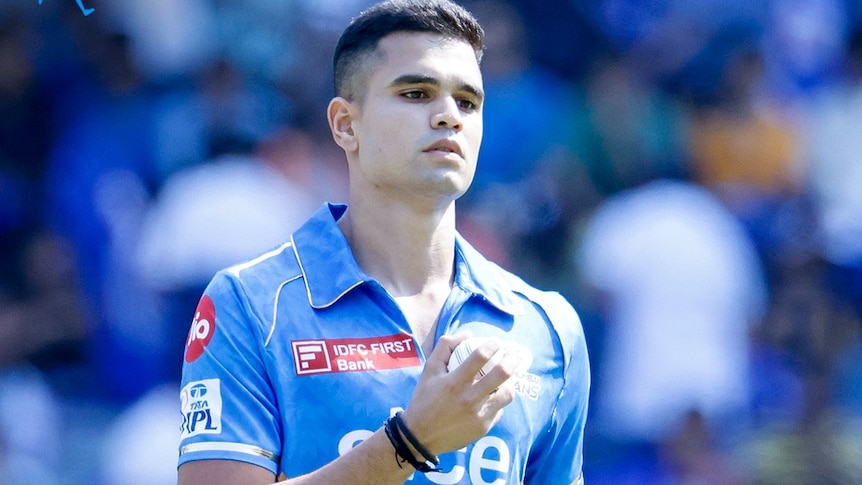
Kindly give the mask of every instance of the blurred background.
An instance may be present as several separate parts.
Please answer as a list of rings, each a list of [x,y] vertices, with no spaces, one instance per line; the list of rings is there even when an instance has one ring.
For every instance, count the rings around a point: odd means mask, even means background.
[[[476,182],[459,208],[459,229],[489,257],[540,287],[560,290],[581,314],[591,356],[593,383],[585,449],[585,474],[589,485],[664,484],[862,484],[862,2],[855,0],[514,0],[465,2],[487,29],[485,135]],[[178,384],[182,351],[196,301],[214,271],[279,244],[324,200],[346,201],[346,166],[326,127],[325,108],[331,94],[331,54],[339,33],[368,0],[169,0],[131,1],[4,0],[0,5],[0,484],[122,485],[174,483],[179,429]]]

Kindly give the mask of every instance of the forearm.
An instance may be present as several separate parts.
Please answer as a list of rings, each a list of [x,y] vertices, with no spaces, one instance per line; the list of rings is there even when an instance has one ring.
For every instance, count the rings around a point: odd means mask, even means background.
[[[321,484],[370,485],[374,484],[387,485],[399,485],[404,483],[415,470],[408,464],[402,464],[403,468],[399,468],[395,458],[395,449],[381,429],[349,451],[321,468],[304,475],[276,482],[280,485],[314,485]],[[272,472],[260,466],[236,460],[198,460],[185,463],[179,468],[178,485],[270,485],[277,480]]]
[[[343,455],[317,470],[305,475],[279,482],[278,485],[306,485],[329,484],[335,483],[349,485],[399,485],[404,483],[415,470],[408,463],[399,464],[396,458],[394,449],[382,428],[377,430],[374,434]]]

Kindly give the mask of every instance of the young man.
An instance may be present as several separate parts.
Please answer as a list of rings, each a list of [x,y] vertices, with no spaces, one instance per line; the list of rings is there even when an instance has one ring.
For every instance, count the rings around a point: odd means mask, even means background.
[[[557,293],[540,292],[482,257],[455,230],[455,202],[467,189],[473,177],[482,134],[482,29],[468,12],[447,0],[387,1],[362,13],[343,33],[335,52],[336,95],[327,109],[333,138],[347,156],[350,183],[349,206],[326,204],[280,248],[215,275],[199,304],[187,341],[181,398],[184,420],[178,473],[180,485],[266,484],[278,479],[290,484],[581,484],[582,442],[589,388],[589,369],[582,327],[573,308]],[[489,337],[456,369],[446,370],[454,348],[469,336]],[[525,357],[511,342],[529,350],[528,369],[516,372]]]

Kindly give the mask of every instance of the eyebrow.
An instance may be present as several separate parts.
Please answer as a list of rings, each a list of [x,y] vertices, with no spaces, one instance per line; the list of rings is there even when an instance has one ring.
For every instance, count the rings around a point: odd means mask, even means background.
[[[392,87],[396,87],[404,85],[424,84],[436,86],[442,85],[438,79],[430,76],[415,74],[405,74],[395,79],[390,85]],[[458,89],[467,92],[480,99],[484,99],[484,92],[479,88],[467,83],[458,84]]]

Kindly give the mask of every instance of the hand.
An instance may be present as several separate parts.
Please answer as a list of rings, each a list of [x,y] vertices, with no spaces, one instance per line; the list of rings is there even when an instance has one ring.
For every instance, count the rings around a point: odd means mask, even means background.
[[[447,372],[447,364],[456,346],[471,336],[468,332],[455,335],[441,337],[435,348],[429,356],[419,382],[403,415],[404,422],[420,442],[435,455],[459,449],[485,435],[501,418],[504,407],[514,400],[515,392],[512,378],[522,357],[516,352],[509,352],[494,339],[489,339],[480,346],[458,367],[451,372]],[[480,378],[479,371],[498,352],[504,352],[502,359]]]

